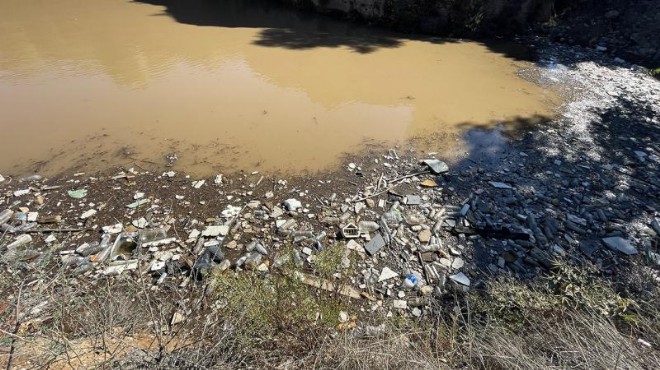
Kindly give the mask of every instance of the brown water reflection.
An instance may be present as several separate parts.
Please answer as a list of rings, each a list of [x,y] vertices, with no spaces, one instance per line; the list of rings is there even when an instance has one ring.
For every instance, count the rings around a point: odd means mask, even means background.
[[[433,132],[443,132],[452,137],[463,129],[460,123],[505,121],[516,116],[550,115],[554,95],[517,77],[515,72],[526,63],[504,57],[481,44],[470,42],[433,42],[399,39],[391,34],[291,12],[256,1],[174,1],[161,5],[113,0],[0,0],[0,173],[21,173],[34,168],[49,174],[72,168],[101,169],[135,160],[145,165],[165,165],[165,154],[177,152],[175,167],[201,176],[227,170],[296,171],[325,169],[335,164],[342,153],[359,151],[367,141],[390,144]],[[265,42],[274,30],[298,35],[308,33],[313,43]],[[450,141],[436,144],[446,148],[456,144]]]

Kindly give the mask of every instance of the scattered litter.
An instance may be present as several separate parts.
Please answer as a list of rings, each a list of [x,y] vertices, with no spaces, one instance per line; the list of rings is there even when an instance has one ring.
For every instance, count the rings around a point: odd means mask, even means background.
[[[76,199],[81,199],[87,196],[88,194],[88,190],[86,189],[80,189],[76,190],[69,190],[67,193],[69,197]]]

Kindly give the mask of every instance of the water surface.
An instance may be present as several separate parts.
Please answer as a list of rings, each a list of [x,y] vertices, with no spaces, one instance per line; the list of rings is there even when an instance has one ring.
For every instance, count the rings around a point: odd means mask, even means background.
[[[131,163],[160,167],[173,163],[173,168],[201,175],[234,170],[287,171],[324,170],[336,165],[342,153],[358,153],[368,143],[394,145],[415,137],[441,133],[445,140],[434,140],[430,149],[460,151],[461,143],[454,140],[468,127],[509,121],[515,118],[550,115],[554,95],[518,77],[516,72],[529,63],[495,51],[489,45],[468,41],[414,39],[289,10],[267,1],[243,0],[134,1],[118,0],[0,0],[0,173],[22,173],[36,170],[49,175],[70,169],[93,170]]]

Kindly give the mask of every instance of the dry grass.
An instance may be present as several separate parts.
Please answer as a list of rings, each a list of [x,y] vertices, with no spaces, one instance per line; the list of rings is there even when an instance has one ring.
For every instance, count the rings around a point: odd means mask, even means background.
[[[28,289],[22,295],[20,311],[27,312],[44,301],[48,302],[40,319],[21,319],[20,330],[14,335],[6,329],[12,326],[20,283],[8,274],[2,281],[8,303],[0,312],[4,329],[0,345],[7,348],[13,340],[16,346],[14,364],[21,367],[82,368],[236,368],[249,367],[364,369],[369,368],[418,369],[461,368],[488,369],[543,369],[547,368],[634,369],[660,368],[660,310],[657,304],[660,294],[656,283],[639,270],[632,279],[610,284],[586,268],[560,266],[548,277],[527,285],[510,278],[489,280],[485,289],[464,295],[448,296],[434,302],[435,315],[419,320],[396,315],[392,319],[359,309],[344,297],[330,292],[320,292],[303,284],[291,273],[294,265],[286,265],[281,274],[262,275],[258,273],[229,271],[214,275],[211,284],[192,284],[186,289],[164,285],[157,291],[151,289],[151,283],[136,275],[102,279],[90,284],[59,276],[22,282]],[[343,256],[336,250],[328,250],[316,264],[317,274],[330,277],[340,271],[332,268]],[[340,309],[357,315],[357,330],[336,330]],[[170,325],[175,311],[186,317],[182,323]],[[0,353],[0,364],[6,366],[8,355]],[[650,343],[650,347],[640,343],[638,338]]]

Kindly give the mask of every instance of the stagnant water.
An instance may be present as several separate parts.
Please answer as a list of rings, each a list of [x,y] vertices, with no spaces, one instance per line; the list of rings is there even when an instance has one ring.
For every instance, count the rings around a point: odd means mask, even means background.
[[[267,0],[166,1],[150,0],[0,0],[0,174],[16,174],[34,171],[51,175],[66,170],[94,170],[132,163],[162,167],[173,162],[173,168],[200,175],[233,170],[288,171],[321,170],[335,166],[343,153],[358,153],[369,143],[393,145],[415,137],[434,135],[427,150],[461,151],[461,133],[471,127],[488,127],[498,122],[527,122],[530,118],[551,115],[554,95],[518,77],[516,72],[529,63],[491,44],[441,39],[416,39],[286,9]]]

